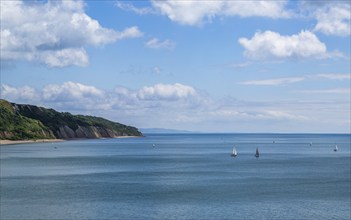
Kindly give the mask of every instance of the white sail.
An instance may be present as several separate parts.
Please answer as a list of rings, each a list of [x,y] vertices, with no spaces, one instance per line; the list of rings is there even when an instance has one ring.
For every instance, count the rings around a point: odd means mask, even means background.
[[[338,148],[336,144],[334,150],[334,151],[338,151]]]
[[[234,157],[237,156],[237,152],[235,147],[233,147],[231,155],[232,156]]]
[[[235,155],[237,155],[237,152],[234,146],[233,151],[233,155],[237,156]]]

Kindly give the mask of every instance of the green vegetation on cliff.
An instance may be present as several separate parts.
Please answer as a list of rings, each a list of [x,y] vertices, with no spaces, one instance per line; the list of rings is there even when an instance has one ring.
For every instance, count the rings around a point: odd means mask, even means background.
[[[115,122],[110,121],[106,119],[100,117],[90,116],[77,115],[76,117],[81,120],[82,120],[82,122],[86,123],[91,126],[103,127],[112,130],[120,131],[123,134],[129,134],[133,136],[142,136],[142,133],[135,128],[136,127],[128,126]]]
[[[0,100],[1,116],[0,139],[11,139],[15,140],[22,139],[60,138],[68,139],[71,138],[92,138],[107,137],[130,136],[142,136],[142,134],[137,128],[110,121],[100,117],[77,115],[73,115],[67,112],[63,113],[58,112],[53,109],[48,109],[32,105],[27,105],[11,103],[4,100]],[[40,136],[41,133],[46,135]],[[12,134],[10,138],[9,134]]]
[[[20,140],[29,139],[52,139],[56,137],[53,134],[50,129],[43,125],[40,121],[23,116],[17,113],[12,105],[8,102],[4,100],[0,100],[0,139]]]

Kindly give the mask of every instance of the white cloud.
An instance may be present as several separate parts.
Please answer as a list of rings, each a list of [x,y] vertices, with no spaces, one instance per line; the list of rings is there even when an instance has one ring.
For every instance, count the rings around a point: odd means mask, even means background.
[[[244,110],[237,111],[239,110],[228,109],[224,107],[224,108],[219,109],[212,112],[210,112],[210,115],[215,117],[216,118],[226,120],[231,120],[235,121],[242,120],[270,120],[274,121],[279,120],[296,120],[300,121],[303,120],[307,120],[307,118],[303,116],[290,113],[284,110],[267,110],[263,109],[257,110]]]
[[[322,74],[308,75],[305,77],[296,77],[276,78],[272,79],[256,80],[251,80],[247,81],[239,82],[239,84],[246,85],[252,85],[271,86],[278,86],[296,83],[299,82],[306,80],[314,80],[322,78],[322,79],[335,80],[350,80],[351,78],[351,74],[343,74],[329,73],[327,74]]]
[[[237,15],[243,17],[258,16],[262,17],[277,18],[287,18],[291,16],[291,14],[285,7],[287,3],[287,1],[260,1],[255,0],[251,1],[223,1],[223,4],[224,14],[228,16],[233,16]]]
[[[195,89],[189,86],[178,83],[174,83],[176,84],[157,84],[153,86],[147,87],[147,86],[138,91],[138,98],[142,100],[170,100],[170,101],[174,100],[187,99],[187,98],[196,96],[197,94]]]
[[[315,19],[317,23],[316,24],[313,30],[319,32],[323,33],[327,35],[342,36],[347,36],[351,34],[351,9],[350,2],[345,0],[321,1],[300,0],[298,4],[299,6],[299,16]]]
[[[164,40],[165,41],[160,41],[160,40],[156,38],[152,38],[147,42],[145,44],[146,47],[153,49],[167,49],[171,50],[174,49],[175,45],[176,44],[172,41],[168,39]]]
[[[316,77],[328,79],[333,80],[350,80],[351,78],[351,73],[347,74],[341,74],[329,73],[327,74],[319,74],[315,75]]]
[[[143,36],[143,33],[139,30],[137,26],[132,26],[134,27],[127,28],[121,32],[118,32],[116,35],[116,39],[121,40],[121,39],[130,38],[134,38]]]
[[[255,80],[242,82],[239,84],[250,85],[257,85],[274,86],[290,84],[298,82],[305,80],[305,78],[303,77],[290,77],[288,78],[279,78],[275,79],[259,80]]]
[[[142,7],[140,8],[136,7],[132,4],[127,2],[117,1],[115,5],[117,7],[125,11],[130,11],[140,15],[153,14],[155,14],[156,13],[154,9],[150,7]]]
[[[37,90],[29,86],[17,87],[2,85],[1,90],[1,97],[13,102],[34,104],[53,108],[59,111],[66,111],[76,114],[87,114],[105,117],[112,120],[141,127],[169,127],[200,131],[249,131],[264,132],[329,131],[349,131],[350,121],[346,120],[350,118],[350,88],[340,88],[320,90],[301,91],[307,93],[317,93],[318,100],[308,100],[308,97],[297,100],[254,101],[240,100],[229,97],[222,100],[212,99],[191,86],[178,83],[172,84],[158,84],[137,89],[132,89],[124,87],[117,87],[114,91],[102,90],[95,87],[74,82],[66,82],[62,84],[47,85]],[[335,94],[340,94],[336,99],[332,98]],[[324,99],[325,95],[318,94],[332,94]]]
[[[147,111],[152,108],[155,111],[163,111],[164,109],[177,107],[180,109],[188,109],[200,104],[204,98],[200,96],[196,90],[190,86],[184,85],[179,83],[171,84],[158,84],[151,86],[146,86],[140,89],[135,90],[120,86],[115,88],[113,91],[104,91],[95,87],[73,82],[64,82],[66,83],[47,85],[42,89],[40,98],[42,102],[50,103],[60,108],[87,109],[103,109],[105,110],[118,109],[122,111],[132,111],[127,114],[130,114],[134,111],[141,113],[143,108]]]
[[[291,16],[285,9],[286,1],[227,1],[223,0],[211,1],[196,1],[192,0],[184,1],[176,1],[168,0],[162,1],[152,0],[152,5],[162,13],[170,18],[173,21],[186,25],[200,25],[207,21],[211,21],[212,18],[216,16],[238,16],[243,17],[258,16],[274,18],[283,18]]]
[[[56,51],[45,51],[38,54],[39,56],[38,58],[44,62],[46,64],[51,67],[63,67],[71,65],[83,66],[87,66],[89,62],[89,60],[88,56],[86,52],[83,48],[66,48],[68,49],[63,49]]]
[[[341,94],[350,95],[351,93],[351,89],[349,88],[333,88],[331,89],[314,90],[304,90],[298,91],[299,93],[316,94]]]
[[[111,109],[112,103],[108,102],[109,98],[106,93],[106,92],[96,88],[96,87],[74,82],[69,81],[62,84],[56,84],[46,85],[41,91],[41,102],[49,105],[58,110],[66,110],[70,111],[83,110],[87,111],[102,110],[106,110]]]
[[[221,1],[152,1],[153,6],[159,10],[163,14],[167,15],[169,19],[178,23],[188,25],[198,25],[202,23],[205,18],[209,19],[214,16],[220,11],[222,3]]]
[[[70,82],[66,82],[61,85],[54,84],[52,85],[48,85],[43,88],[43,99],[46,101],[68,101],[77,100],[85,98],[101,98],[104,96],[104,92],[98,89],[93,86],[89,86],[78,83]]]
[[[259,117],[265,118],[269,118],[279,120],[299,120],[297,121],[304,120],[308,120],[308,118],[300,115],[293,114],[288,112],[277,110],[267,110],[269,111],[264,111],[263,114],[260,114]]]
[[[250,39],[244,38],[240,38],[239,42],[245,49],[244,53],[247,57],[252,59],[263,60],[273,58],[283,59],[286,58],[325,58],[331,56],[331,54],[328,54],[325,44],[320,41],[315,34],[309,31],[302,31],[298,34],[289,36],[283,36],[278,33],[270,31],[263,32],[258,32]]]
[[[342,4],[339,3],[335,4],[328,4],[323,7],[317,9],[314,13],[315,18],[317,19],[317,23],[314,30],[319,31],[327,35],[331,35],[346,36],[350,35],[351,31],[351,15],[350,4]]]
[[[145,86],[139,89],[135,90],[130,89],[125,87],[118,87],[115,89],[113,94],[110,94],[110,96],[115,98],[109,102],[113,103],[113,108],[125,109],[139,111],[138,109],[143,109],[146,110],[142,112],[153,111],[149,114],[164,114],[175,109],[179,112],[186,111],[191,109],[195,109],[205,104],[208,100],[206,95],[190,86],[178,83],[172,84],[164,84],[160,83],[152,86]]]
[[[84,11],[84,5],[83,1],[48,1],[47,3],[39,2],[11,1],[1,1],[1,59],[10,60],[24,59],[30,61],[36,61],[44,63],[52,67],[62,67],[71,65],[86,66],[89,62],[88,56],[84,48],[85,46],[90,45],[97,46],[102,45],[126,38],[139,37],[143,33],[136,27],[130,27],[121,32],[102,27],[97,20],[91,19]]]
[[[40,96],[34,88],[28,86],[18,87],[14,87],[4,84],[2,84],[1,87],[1,98],[4,99],[20,101],[34,101],[38,100]]]

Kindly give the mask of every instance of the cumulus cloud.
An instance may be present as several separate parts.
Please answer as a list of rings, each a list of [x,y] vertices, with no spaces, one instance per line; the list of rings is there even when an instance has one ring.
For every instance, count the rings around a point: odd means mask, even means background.
[[[200,94],[192,87],[178,83],[172,84],[156,84],[152,86],[145,86],[136,90],[121,86],[116,88],[112,91],[107,91],[101,90],[93,86],[68,81],[61,84],[51,84],[44,86],[39,92],[30,86],[18,87],[18,88],[7,85],[2,85],[1,90],[1,97],[13,101],[20,101],[25,100],[43,103],[49,103],[54,106],[78,109],[111,109],[115,108],[122,109],[131,109],[163,107],[172,107],[176,106],[184,108],[190,108],[199,104],[200,102],[206,98]]]
[[[83,48],[65,48],[67,49],[63,49],[56,51],[45,51],[38,53],[37,58],[46,64],[51,67],[63,67],[71,65],[83,66],[87,66],[89,62],[89,60],[88,56],[86,52]]]
[[[350,35],[351,31],[351,15],[350,4],[329,4],[314,11],[314,15],[317,20],[317,23],[314,30],[319,31],[327,35],[331,35],[346,36]]]
[[[283,59],[288,58],[323,58],[331,56],[331,54],[328,54],[325,44],[321,42],[315,34],[309,31],[302,31],[298,34],[293,35],[289,36],[283,36],[278,33],[270,31],[266,31],[264,32],[258,32],[250,39],[244,38],[240,38],[239,42],[245,49],[244,53],[247,57],[252,59],[261,60],[273,58]]]
[[[100,98],[104,96],[104,92],[98,89],[93,86],[89,86],[78,83],[70,82],[66,82],[61,85],[54,84],[45,86],[43,89],[43,99],[47,101],[66,101],[77,100],[85,98]]]
[[[285,8],[287,1],[258,1],[252,0],[254,1],[222,1],[224,11],[222,12],[228,16],[232,16],[237,15],[241,17],[245,17],[256,16],[274,18],[287,18],[293,15]]]
[[[160,41],[160,40],[156,38],[153,38],[151,39],[145,43],[145,46],[152,49],[167,49],[171,50],[174,49],[175,45],[176,44],[172,41],[168,39],[164,40],[165,41]]]
[[[127,28],[121,32],[117,32],[116,36],[116,40],[121,40],[127,38],[134,38],[143,36],[143,34],[136,25],[132,27]]]
[[[101,109],[106,110],[111,108],[111,104],[105,97],[106,94],[105,91],[100,90],[92,86],[85,85],[80,83],[70,82],[66,82],[62,84],[53,84],[44,86],[41,90],[37,90],[32,87],[28,86],[18,87],[12,87],[8,85],[4,84],[1,87],[1,97],[10,101],[17,102],[24,102],[33,104],[50,106],[54,108],[61,109],[66,111],[77,110],[97,110]]]
[[[178,83],[174,83],[176,84],[157,84],[153,86],[147,87],[147,86],[138,91],[138,98],[142,100],[173,100],[186,99],[190,97],[193,97],[197,95],[195,89],[189,86]]]
[[[98,46],[110,43],[126,38],[140,37],[143,33],[136,27],[130,27],[120,32],[110,29],[102,27],[97,20],[92,19],[84,11],[84,5],[83,1],[48,1],[47,3],[39,2],[11,1],[1,1],[1,59],[10,60],[24,59],[30,61],[37,61],[46,64],[51,67],[62,67],[71,65],[84,66],[88,65],[89,59],[84,47],[88,45]]]
[[[152,0],[152,6],[161,12],[159,13],[166,15],[171,20],[184,25],[200,25],[207,21],[211,21],[212,18],[216,16],[237,16],[244,17],[257,16],[275,18],[285,18],[290,16],[290,13],[285,8],[287,1],[227,1],[223,0],[211,1],[196,1],[192,0],[184,1],[176,1],[168,0],[162,1]]]
[[[10,100],[21,101],[35,101],[41,98],[37,91],[33,88],[28,86],[18,87],[17,88],[15,87],[9,86],[11,85],[2,84],[1,87],[1,98]]]
[[[316,20],[316,24],[313,30],[317,32],[320,32],[327,35],[342,36],[346,36],[350,35],[351,29],[351,9],[350,2],[344,0],[322,1],[316,1],[302,0],[298,3],[299,7],[300,15],[304,15],[306,17],[311,18]]]
[[[52,108],[61,111],[67,111],[77,114],[86,114],[102,116],[112,120],[143,127],[173,127],[209,131],[267,131],[287,131],[301,131],[301,121],[308,122],[304,125],[312,125],[307,131],[328,131],[317,129],[327,127],[322,125],[334,125],[342,129],[349,128],[349,121],[345,122],[345,118],[349,118],[350,109],[349,100],[350,88],[340,88],[321,90],[299,91],[303,93],[315,93],[320,97],[325,97],[318,94],[330,94],[333,98],[337,93],[339,99],[330,99],[326,101],[322,98],[314,102],[310,100],[270,101],[256,101],[240,100],[228,97],[222,100],[212,99],[191,86],[178,83],[172,84],[157,84],[136,89],[129,88],[120,86],[111,91],[101,90],[96,87],[75,82],[67,82],[60,84],[48,85],[41,89],[35,89],[29,86],[15,87],[7,85],[1,85],[1,97],[13,102],[35,104]],[[251,126],[254,121],[255,126]]]

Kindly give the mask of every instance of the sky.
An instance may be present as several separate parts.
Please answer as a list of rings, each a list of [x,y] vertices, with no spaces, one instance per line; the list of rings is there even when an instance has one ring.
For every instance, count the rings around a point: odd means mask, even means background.
[[[58,1],[12,1],[1,0],[1,98],[17,103],[32,104],[55,109],[62,112],[99,116],[115,121],[140,128],[163,128],[205,132],[263,132],[286,133],[351,133],[351,77],[350,36],[351,4],[349,0],[339,1],[226,1],[222,0],[200,1],[181,0],[147,1]]]

